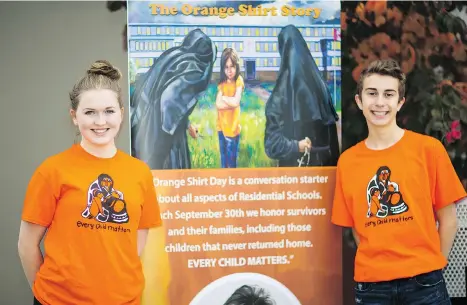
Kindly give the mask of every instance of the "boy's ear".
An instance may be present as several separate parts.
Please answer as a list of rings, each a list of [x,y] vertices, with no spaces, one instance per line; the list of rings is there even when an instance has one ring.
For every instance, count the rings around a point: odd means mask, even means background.
[[[399,100],[397,107],[397,111],[399,111],[405,102],[405,97],[403,97],[403,98]]]
[[[357,104],[357,105],[361,111],[362,109],[363,111],[362,102],[360,98],[359,94],[356,94],[355,96],[355,100]]]

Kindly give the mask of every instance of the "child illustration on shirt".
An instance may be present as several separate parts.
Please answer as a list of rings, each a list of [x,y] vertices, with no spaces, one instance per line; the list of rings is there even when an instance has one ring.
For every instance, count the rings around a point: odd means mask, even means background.
[[[377,169],[375,176],[370,181],[367,188],[368,211],[367,216],[368,218],[373,217],[384,218],[391,215],[396,215],[408,211],[408,206],[404,201],[400,192],[398,184],[390,180],[391,172],[390,168],[387,166],[382,166]]]
[[[115,189],[114,188],[114,181],[108,174],[100,174],[96,180],[89,186],[88,195],[88,200],[87,205],[81,216],[85,218],[95,218],[97,221],[102,222],[126,223],[130,220],[126,208],[126,204],[123,198],[123,193]]]
[[[218,112],[217,123],[217,128],[219,140],[221,163],[221,168],[236,168],[239,148],[239,141],[241,128],[240,123],[240,103],[244,88],[244,83],[243,78],[240,74],[239,58],[236,51],[231,48],[226,48],[223,52],[221,58],[220,80],[218,86],[218,92],[216,98],[216,107]]]

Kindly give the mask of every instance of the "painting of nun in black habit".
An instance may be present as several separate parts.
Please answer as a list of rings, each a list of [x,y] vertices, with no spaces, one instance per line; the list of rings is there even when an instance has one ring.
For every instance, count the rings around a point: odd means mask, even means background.
[[[197,103],[197,99],[206,89],[210,81],[213,67],[217,52],[216,47],[208,36],[199,29],[195,29],[187,34],[180,46],[171,48],[160,55],[148,71],[137,80],[134,91],[130,99],[131,115],[131,147],[133,156],[144,161],[153,169],[187,169],[191,168],[190,154],[188,144],[187,131],[190,127],[189,117]],[[191,137],[195,137],[196,133],[190,132]]]
[[[337,122],[339,118],[333,105],[331,94],[299,30],[294,25],[288,25],[282,29],[278,37],[279,52],[281,57],[281,64],[275,86],[266,104],[265,113],[266,117],[265,136],[264,141],[265,151],[269,158],[278,160],[278,167],[317,166],[336,166],[339,155],[339,141],[337,131]]]

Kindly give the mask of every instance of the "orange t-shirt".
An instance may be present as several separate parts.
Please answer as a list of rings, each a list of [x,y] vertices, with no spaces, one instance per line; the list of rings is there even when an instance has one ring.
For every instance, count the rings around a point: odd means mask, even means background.
[[[234,137],[238,135],[241,131],[240,120],[240,106],[232,109],[226,109],[218,110],[217,130],[223,132],[224,136],[230,137]],[[234,97],[238,87],[244,88],[244,83],[243,79],[241,75],[239,75],[235,83],[229,83],[225,82],[218,85],[218,89],[222,94],[224,96],[230,97]]]
[[[22,216],[22,220],[48,227],[44,243],[45,249],[44,262],[37,274],[33,287],[34,296],[44,305],[63,305],[67,304],[94,305],[139,305],[145,280],[140,259],[137,252],[137,230],[160,226],[162,223],[151,171],[145,163],[119,150],[113,158],[98,158],[86,152],[81,146],[76,144],[70,148],[45,160],[34,173],[27,189]]]
[[[332,222],[336,225],[355,228],[360,241],[355,258],[355,282],[374,282],[405,278],[442,268],[448,263],[441,251],[435,216],[434,212],[466,196],[465,191],[442,144],[435,138],[405,130],[404,137],[394,145],[384,150],[369,150],[363,141],[345,151],[338,160],[335,192],[332,213]]]

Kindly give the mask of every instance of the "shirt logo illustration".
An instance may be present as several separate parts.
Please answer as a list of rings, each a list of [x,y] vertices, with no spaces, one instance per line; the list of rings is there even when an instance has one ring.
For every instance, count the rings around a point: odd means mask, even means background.
[[[398,184],[390,180],[391,174],[391,169],[387,166],[380,166],[375,174],[369,182],[367,188],[367,201],[368,205],[367,218],[377,217],[378,218],[385,218],[389,216],[398,215],[408,211],[409,207],[404,200]]]
[[[129,216],[127,212],[126,203],[124,200],[124,194],[120,191],[114,188],[114,180],[108,175],[103,173],[99,175],[95,181],[91,183],[88,189],[88,198],[86,208],[81,214],[83,218],[90,219],[94,219],[99,222],[104,223],[127,223],[129,220]]]

